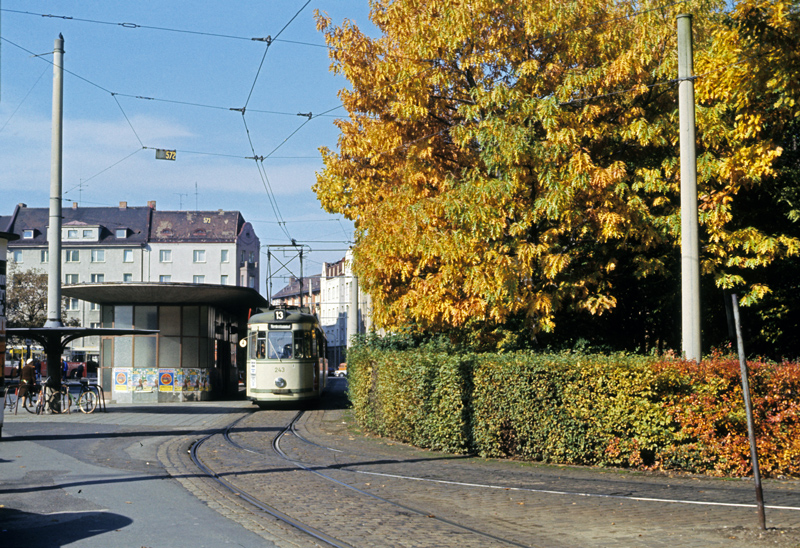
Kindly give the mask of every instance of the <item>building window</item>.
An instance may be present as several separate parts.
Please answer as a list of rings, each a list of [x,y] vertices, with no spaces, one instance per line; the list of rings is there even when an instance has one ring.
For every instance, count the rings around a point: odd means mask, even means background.
[[[115,233],[116,238],[123,239],[127,237],[127,229],[117,229],[116,228]]]
[[[205,250],[194,250],[193,255],[193,262],[196,263],[205,263],[206,261],[206,257]]]
[[[255,288],[255,278],[254,276],[250,276],[249,278],[248,287],[253,288]]]
[[[92,239],[92,231],[90,230],[84,230],[83,229],[82,234],[83,239]]]
[[[171,281],[171,275],[160,275],[159,278],[159,282],[162,283],[170,283]]]
[[[247,253],[246,251],[242,251],[241,256],[241,261],[242,263],[246,262]]]
[[[91,251],[91,262],[95,263],[104,262],[105,262],[105,259],[104,250],[100,249],[94,249],[92,250]]]
[[[205,283],[205,276],[203,275],[194,275],[193,278],[193,283],[196,284],[201,284]]]
[[[74,285],[79,283],[79,275],[77,274],[66,274],[65,277],[65,283],[68,285]]]
[[[32,229],[27,229],[23,230],[23,238],[26,239],[30,239],[34,238],[34,230]]]
[[[77,239],[78,237],[78,231],[75,229],[71,229],[67,231],[67,238],[70,239]]]
[[[171,250],[161,250],[159,253],[159,261],[163,263],[171,263],[172,261],[172,255]]]
[[[66,257],[65,262],[70,263],[75,263],[79,262],[79,250],[66,250],[65,255],[66,253]]]
[[[92,302],[91,304],[90,302],[90,310],[95,311],[100,310],[100,305],[101,304]]]
[[[43,263],[48,263],[49,261],[49,250],[45,249],[40,251],[40,262]]]
[[[229,261],[229,251],[224,249],[222,250],[221,251],[221,255],[220,259],[222,263],[228,263]]]
[[[123,276],[123,282],[131,282],[133,281],[132,277],[132,273],[124,273]]]
[[[79,303],[78,299],[74,298],[71,298],[67,299],[67,304],[66,309],[71,311],[75,311],[79,310]]]
[[[129,249],[125,249],[124,251],[123,249],[123,262],[126,263],[132,263],[133,261],[133,250]]]
[[[21,263],[23,262],[23,258],[22,251],[20,250],[16,250],[14,251],[13,252],[13,261],[16,263]]]
[[[99,322],[91,322],[90,324],[90,328],[94,329],[98,329],[101,328],[101,323]]]
[[[249,260],[251,263],[255,263],[255,254],[252,250],[249,254]]]
[[[221,275],[220,280],[220,284],[223,285],[228,285],[228,279],[229,279],[228,275]]]
[[[104,281],[104,274],[91,274],[91,282],[94,283],[103,283]]]

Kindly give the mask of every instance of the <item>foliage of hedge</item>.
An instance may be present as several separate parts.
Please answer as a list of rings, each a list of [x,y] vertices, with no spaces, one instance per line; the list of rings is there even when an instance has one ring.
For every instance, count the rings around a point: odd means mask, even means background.
[[[349,393],[356,419],[368,431],[419,446],[445,451],[561,463],[628,467],[642,469],[676,469],[720,475],[747,475],[750,471],[750,457],[738,362],[735,357],[715,355],[699,364],[672,359],[621,354],[595,355],[570,352],[555,354],[516,353],[502,354],[462,354],[422,349],[399,350],[360,346],[348,351]],[[766,476],[800,476],[800,363],[748,362],[762,474]]]

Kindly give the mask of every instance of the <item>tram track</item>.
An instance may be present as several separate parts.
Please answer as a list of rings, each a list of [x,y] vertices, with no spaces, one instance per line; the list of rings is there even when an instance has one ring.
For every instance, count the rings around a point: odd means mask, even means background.
[[[263,512],[293,527],[299,531],[329,546],[337,548],[353,548],[351,545],[337,539],[316,528],[310,526],[288,515],[262,500],[257,496],[246,491],[223,478],[203,462],[198,455],[198,450],[200,446],[214,436],[219,434],[213,433],[200,438],[192,444],[189,451],[193,462],[198,468],[212,480],[236,496]],[[229,433],[230,429],[248,416],[243,416],[226,427],[223,434],[224,438],[230,442]]]
[[[274,491],[258,489],[259,481],[255,476],[284,475],[298,471],[314,478],[314,482],[302,481],[297,485],[314,484],[317,493],[326,485],[329,492],[337,492],[336,498],[339,503],[358,510],[362,520],[383,525],[394,521],[400,530],[406,529],[409,533],[396,546],[432,546],[440,543],[426,539],[439,537],[448,538],[460,546],[515,546],[528,548],[532,545],[505,538],[438,515],[436,511],[415,507],[368,491],[334,477],[325,471],[327,465],[300,460],[288,454],[281,446],[287,435],[294,433],[298,440],[321,449],[335,452],[339,450],[317,444],[297,434],[295,425],[305,412],[301,411],[275,429],[275,434],[267,451],[263,447],[255,448],[233,438],[239,425],[249,416],[239,418],[219,432],[209,434],[195,441],[190,448],[192,461],[202,473],[228,491],[261,511],[293,527],[324,545],[351,548],[358,545],[377,545],[383,542],[378,539],[364,544],[365,539],[353,534],[346,521],[323,521],[321,526],[319,517],[309,518],[306,511],[304,518],[295,517],[290,509],[282,510],[274,500],[282,498]],[[258,462],[267,463],[267,467],[256,467],[242,474],[210,463],[200,455],[203,446],[219,438],[223,441],[214,452],[230,449],[258,457]],[[251,479],[251,487],[244,489],[241,476]],[[304,502],[300,505],[305,510]]]
[[[746,482],[704,480],[698,490],[700,479],[634,475],[620,471],[531,466],[423,452],[384,440],[351,436],[339,413],[323,410],[307,413],[285,410],[269,410],[251,414],[196,442],[193,450],[207,470],[203,472],[232,494],[265,513],[290,525],[322,546],[460,546],[602,546],[610,537],[619,540],[620,529],[628,537],[618,546],[639,546],[643,531],[652,538],[679,537],[682,530],[662,526],[663,518],[683,523],[700,515],[720,523],[748,520],[751,506],[745,497]],[[795,523],[800,504],[776,482],[772,509],[781,510],[783,523]],[[599,537],[589,532],[603,530]]]

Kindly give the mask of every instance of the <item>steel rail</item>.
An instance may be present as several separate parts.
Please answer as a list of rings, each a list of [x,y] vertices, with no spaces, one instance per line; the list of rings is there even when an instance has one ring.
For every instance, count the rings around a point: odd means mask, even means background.
[[[523,548],[530,548],[530,545],[519,543],[478,530],[457,522],[397,502],[363,490],[327,475],[302,462],[288,456],[280,447],[280,440],[287,433],[294,430],[294,426],[304,413],[301,409],[295,416],[289,424],[281,430],[272,442],[273,449],[281,458],[306,471],[310,472],[331,482],[354,491],[358,493],[378,500],[426,518],[433,519],[459,529],[506,544]],[[235,446],[247,450],[243,446],[233,441],[227,434],[226,439]],[[230,429],[225,429],[228,434]]]
[[[338,548],[355,548],[350,545],[300,521],[293,518],[261,500],[257,497],[235,486],[221,477],[202,461],[197,453],[198,448],[206,441],[215,435],[222,433],[225,439],[230,442],[227,432],[248,415],[245,415],[232,422],[224,430],[211,433],[193,442],[189,451],[193,462],[203,473],[238,497],[265,513],[330,546]]]

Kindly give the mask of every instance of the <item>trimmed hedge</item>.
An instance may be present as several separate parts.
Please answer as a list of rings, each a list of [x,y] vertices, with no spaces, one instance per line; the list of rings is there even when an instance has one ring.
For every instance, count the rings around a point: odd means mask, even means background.
[[[388,351],[362,345],[349,350],[349,394],[357,421],[367,431],[423,447],[451,452],[559,463],[628,467],[642,469],[675,469],[721,475],[747,475],[751,470],[738,358],[716,355],[700,364],[672,359],[622,354],[604,355],[565,353],[458,354],[420,349]],[[800,364],[756,361],[749,364],[761,467],[763,475],[800,477]]]

